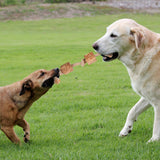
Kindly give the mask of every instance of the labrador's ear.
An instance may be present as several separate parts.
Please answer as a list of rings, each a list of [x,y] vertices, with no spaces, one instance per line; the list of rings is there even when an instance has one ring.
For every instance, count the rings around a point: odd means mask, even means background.
[[[141,45],[142,47],[145,39],[144,33],[142,29],[138,27],[133,27],[135,28],[131,28],[130,31],[130,35],[133,36],[133,39],[135,43],[136,48],[139,49],[140,49]]]
[[[25,81],[22,85],[22,87],[19,95],[21,96],[21,95],[25,94],[26,91],[31,91],[33,87],[33,82],[29,79]]]

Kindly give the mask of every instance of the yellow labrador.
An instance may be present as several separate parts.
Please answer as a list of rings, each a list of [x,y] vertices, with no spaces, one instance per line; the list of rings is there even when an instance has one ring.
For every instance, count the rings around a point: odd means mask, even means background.
[[[154,108],[155,115],[154,119],[153,132],[152,138],[148,142],[160,140],[160,34],[153,32],[150,30],[130,19],[120,19],[109,26],[105,35],[98,40],[93,44],[93,48],[103,56],[103,60],[107,62],[115,59],[119,59],[126,67],[129,74],[131,80],[131,84],[134,91],[141,96],[140,100],[137,102],[129,112],[124,126],[119,135],[122,137],[127,135],[131,132],[134,122],[140,114],[146,110],[152,105]]]
[[[32,103],[38,99],[50,89],[54,83],[55,79],[55,77],[59,77],[59,69],[54,69],[49,71],[42,69],[32,73],[28,76],[22,80],[12,84],[4,87],[0,87],[0,127],[1,129],[5,134],[13,143],[20,144],[20,140],[15,133],[13,129],[14,126],[17,125],[23,128],[24,132],[24,140],[27,144],[30,138],[30,129],[29,125],[24,119],[24,117],[26,113],[32,104]]]

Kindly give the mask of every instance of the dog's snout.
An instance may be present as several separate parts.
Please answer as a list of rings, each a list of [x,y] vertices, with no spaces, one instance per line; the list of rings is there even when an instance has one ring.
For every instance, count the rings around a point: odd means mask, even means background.
[[[99,47],[97,43],[94,43],[92,47],[97,51],[98,51]]]

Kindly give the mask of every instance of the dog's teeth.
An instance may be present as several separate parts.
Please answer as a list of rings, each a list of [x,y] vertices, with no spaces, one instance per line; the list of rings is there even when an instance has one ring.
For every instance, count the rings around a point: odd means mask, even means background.
[[[113,55],[111,54],[105,56],[108,56],[106,57],[112,58]]]

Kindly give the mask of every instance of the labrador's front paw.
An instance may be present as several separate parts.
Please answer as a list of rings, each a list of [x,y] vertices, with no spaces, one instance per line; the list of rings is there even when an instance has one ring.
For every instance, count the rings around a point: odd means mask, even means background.
[[[127,134],[131,133],[133,127],[131,125],[129,126],[124,126],[124,127],[121,131],[119,135],[119,137],[123,137],[129,135]]]
[[[152,142],[159,141],[160,139],[160,137],[156,136],[151,136],[153,137],[149,140],[148,140],[147,144]]]

